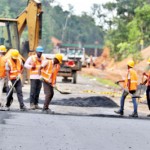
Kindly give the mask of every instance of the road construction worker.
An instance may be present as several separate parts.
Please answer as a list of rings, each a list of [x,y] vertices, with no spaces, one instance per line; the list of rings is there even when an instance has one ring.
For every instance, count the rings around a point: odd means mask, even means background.
[[[146,79],[144,82],[142,80],[143,83],[140,84],[146,84],[147,86],[146,92],[147,104],[150,111],[150,69],[149,69],[147,73],[145,71],[143,74],[144,77],[145,75]],[[150,57],[147,62],[149,66],[150,67]],[[150,113],[149,115],[146,116],[150,117]]]
[[[47,58],[41,65],[39,69],[39,75],[41,75],[41,78],[43,82],[44,92],[45,96],[45,100],[43,108],[43,111],[50,112],[52,111],[49,109],[49,105],[52,99],[54,94],[54,90],[53,89],[54,87],[57,88],[56,85],[56,77],[58,72],[60,68],[60,63],[61,65],[62,61],[63,58],[61,54],[56,54],[53,60]]]
[[[5,64],[6,62],[5,55],[7,51],[6,47],[4,45],[0,45],[0,106],[4,106],[2,105],[3,101],[2,101],[4,96],[3,95],[3,90],[5,78],[6,77]]]
[[[15,49],[11,50],[11,57],[7,59],[6,66],[5,64],[6,74],[8,86],[14,86],[17,94],[18,99],[20,106],[20,110],[24,110],[23,111],[27,109],[25,105],[24,106],[23,98],[22,87],[21,78],[21,74],[23,71],[23,63],[21,58],[19,58],[19,51]],[[11,104],[10,99],[7,99],[6,108],[8,108],[8,111]],[[13,94],[13,90],[9,89],[12,91],[10,92],[9,90],[8,94],[12,92]]]
[[[38,73],[39,68],[43,60],[45,59],[43,55],[42,57],[42,52],[43,54],[44,50],[42,46],[38,46],[36,49],[36,54],[29,57],[28,58],[25,63],[24,67],[30,70],[30,109],[34,110],[35,109],[41,109],[38,104],[39,104],[39,96],[41,89],[42,85],[42,81],[40,79],[40,75]]]
[[[125,80],[121,80],[116,82],[118,85],[121,82],[125,83],[124,84],[122,96],[120,100],[120,109],[117,111],[114,112],[121,115],[124,115],[124,105],[125,99],[126,97],[129,93],[133,95],[132,97],[133,107],[134,105],[134,110],[132,114],[128,116],[133,117],[138,117],[137,106],[136,97],[135,99],[134,95],[136,92],[137,88],[137,84],[138,80],[136,71],[133,69],[134,65],[134,61],[133,60],[129,60],[131,61],[128,61],[127,65],[128,69],[126,78]]]

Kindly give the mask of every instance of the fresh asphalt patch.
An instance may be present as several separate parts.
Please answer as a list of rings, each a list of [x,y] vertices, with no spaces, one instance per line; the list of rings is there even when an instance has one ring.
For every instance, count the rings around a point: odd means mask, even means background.
[[[75,97],[70,98],[66,99],[68,98],[60,99],[53,99],[50,104],[51,105],[56,105],[67,106],[82,107],[98,107],[113,108],[119,107],[114,101],[109,98],[105,96],[92,96],[88,97],[77,97],[73,98]],[[43,100],[39,100],[39,103],[42,104],[43,104],[44,101]],[[29,99],[27,99],[23,102],[28,102],[29,104]]]
[[[119,106],[114,102],[114,101],[107,97],[103,96],[93,96],[89,97],[79,97],[66,99],[56,100],[51,102],[51,105],[57,105],[68,106],[83,107],[101,107],[114,108]]]

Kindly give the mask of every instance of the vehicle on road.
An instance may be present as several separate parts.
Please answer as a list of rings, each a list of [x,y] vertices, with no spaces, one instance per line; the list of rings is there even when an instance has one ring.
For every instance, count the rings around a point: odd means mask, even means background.
[[[77,82],[77,72],[81,70],[82,66],[83,53],[83,49],[75,48],[60,48],[59,51],[63,56],[63,61],[61,65],[61,67],[58,73],[58,76],[62,76],[63,77],[63,81],[65,82],[72,81],[75,85]],[[71,79],[69,79],[70,77]]]

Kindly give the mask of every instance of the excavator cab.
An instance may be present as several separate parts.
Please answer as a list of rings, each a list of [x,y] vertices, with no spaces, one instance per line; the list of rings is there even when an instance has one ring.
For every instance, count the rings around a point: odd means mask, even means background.
[[[23,57],[27,58],[27,56],[35,53],[35,50],[36,48],[39,44],[41,39],[42,33],[42,12],[43,14],[41,3],[39,0],[28,0],[28,2],[26,8],[14,19],[4,18],[0,18],[0,45],[5,45],[9,51],[10,48],[17,49],[19,50],[21,54],[25,54],[25,56]],[[22,33],[25,29],[27,29],[28,37],[28,42],[29,42],[28,46],[27,50],[28,49],[27,53],[23,50],[21,51],[20,45],[20,41]]]
[[[17,20],[15,19],[11,19],[7,20],[9,19],[0,18],[0,45],[5,45],[7,49],[11,49],[12,48],[20,50],[20,46],[19,44],[20,42],[19,37],[17,24]]]

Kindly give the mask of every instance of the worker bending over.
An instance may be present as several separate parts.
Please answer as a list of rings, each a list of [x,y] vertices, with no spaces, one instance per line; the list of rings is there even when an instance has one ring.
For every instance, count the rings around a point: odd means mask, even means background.
[[[38,104],[39,102],[39,96],[41,89],[42,85],[42,81],[40,79],[40,75],[38,73],[39,67],[40,67],[42,62],[45,58],[42,55],[42,54],[44,51],[43,47],[42,46],[38,46],[36,49],[36,54],[29,57],[26,61],[24,66],[26,66],[24,67],[30,70],[30,109],[41,109]]]
[[[117,111],[114,112],[121,115],[124,115],[124,104],[126,96],[130,93],[133,95],[134,95],[136,93],[137,87],[137,82],[138,80],[136,71],[133,69],[134,65],[134,61],[130,60],[132,61],[128,61],[127,65],[128,69],[126,77],[126,79],[124,80],[117,81],[117,85],[118,84],[121,82],[125,83],[124,84],[124,88],[121,99],[120,100],[120,109]],[[134,110],[132,114],[128,116],[133,117],[138,117],[137,109],[137,105],[136,98],[133,96],[132,96],[132,100],[134,108]]]
[[[55,86],[57,74],[60,68],[60,63],[61,65],[62,61],[63,58],[61,54],[56,54],[54,60],[46,59],[48,60],[43,61],[43,62],[39,69],[39,75],[41,75],[41,79],[43,82],[44,92],[45,96],[45,100],[43,108],[43,111],[50,112],[52,111],[49,109],[49,105],[53,97],[54,93],[53,87]]]
[[[145,72],[144,71],[143,76],[147,77],[146,78],[146,80],[142,83],[140,84],[146,84],[147,86],[146,92],[147,104],[150,111],[150,68],[147,73]],[[150,67],[150,57],[147,62]],[[150,113],[149,115],[146,116],[150,117]]]
[[[3,97],[3,91],[4,83],[6,76],[5,66],[6,60],[5,55],[7,51],[6,47],[4,45],[0,45],[0,107],[4,106],[3,105],[3,99],[4,95]]]
[[[19,58],[19,51],[15,49],[12,49],[11,52],[11,57],[7,59],[6,66],[5,65],[7,80],[8,86],[10,86],[14,85],[14,86],[16,90],[17,95],[20,106],[20,110],[26,110],[26,106],[24,105],[23,98],[22,87],[21,78],[21,74],[23,70],[23,63],[21,58]],[[7,101],[6,106],[8,109],[8,111],[11,104],[10,100],[12,99],[8,98]],[[12,91],[13,93],[13,90]]]

